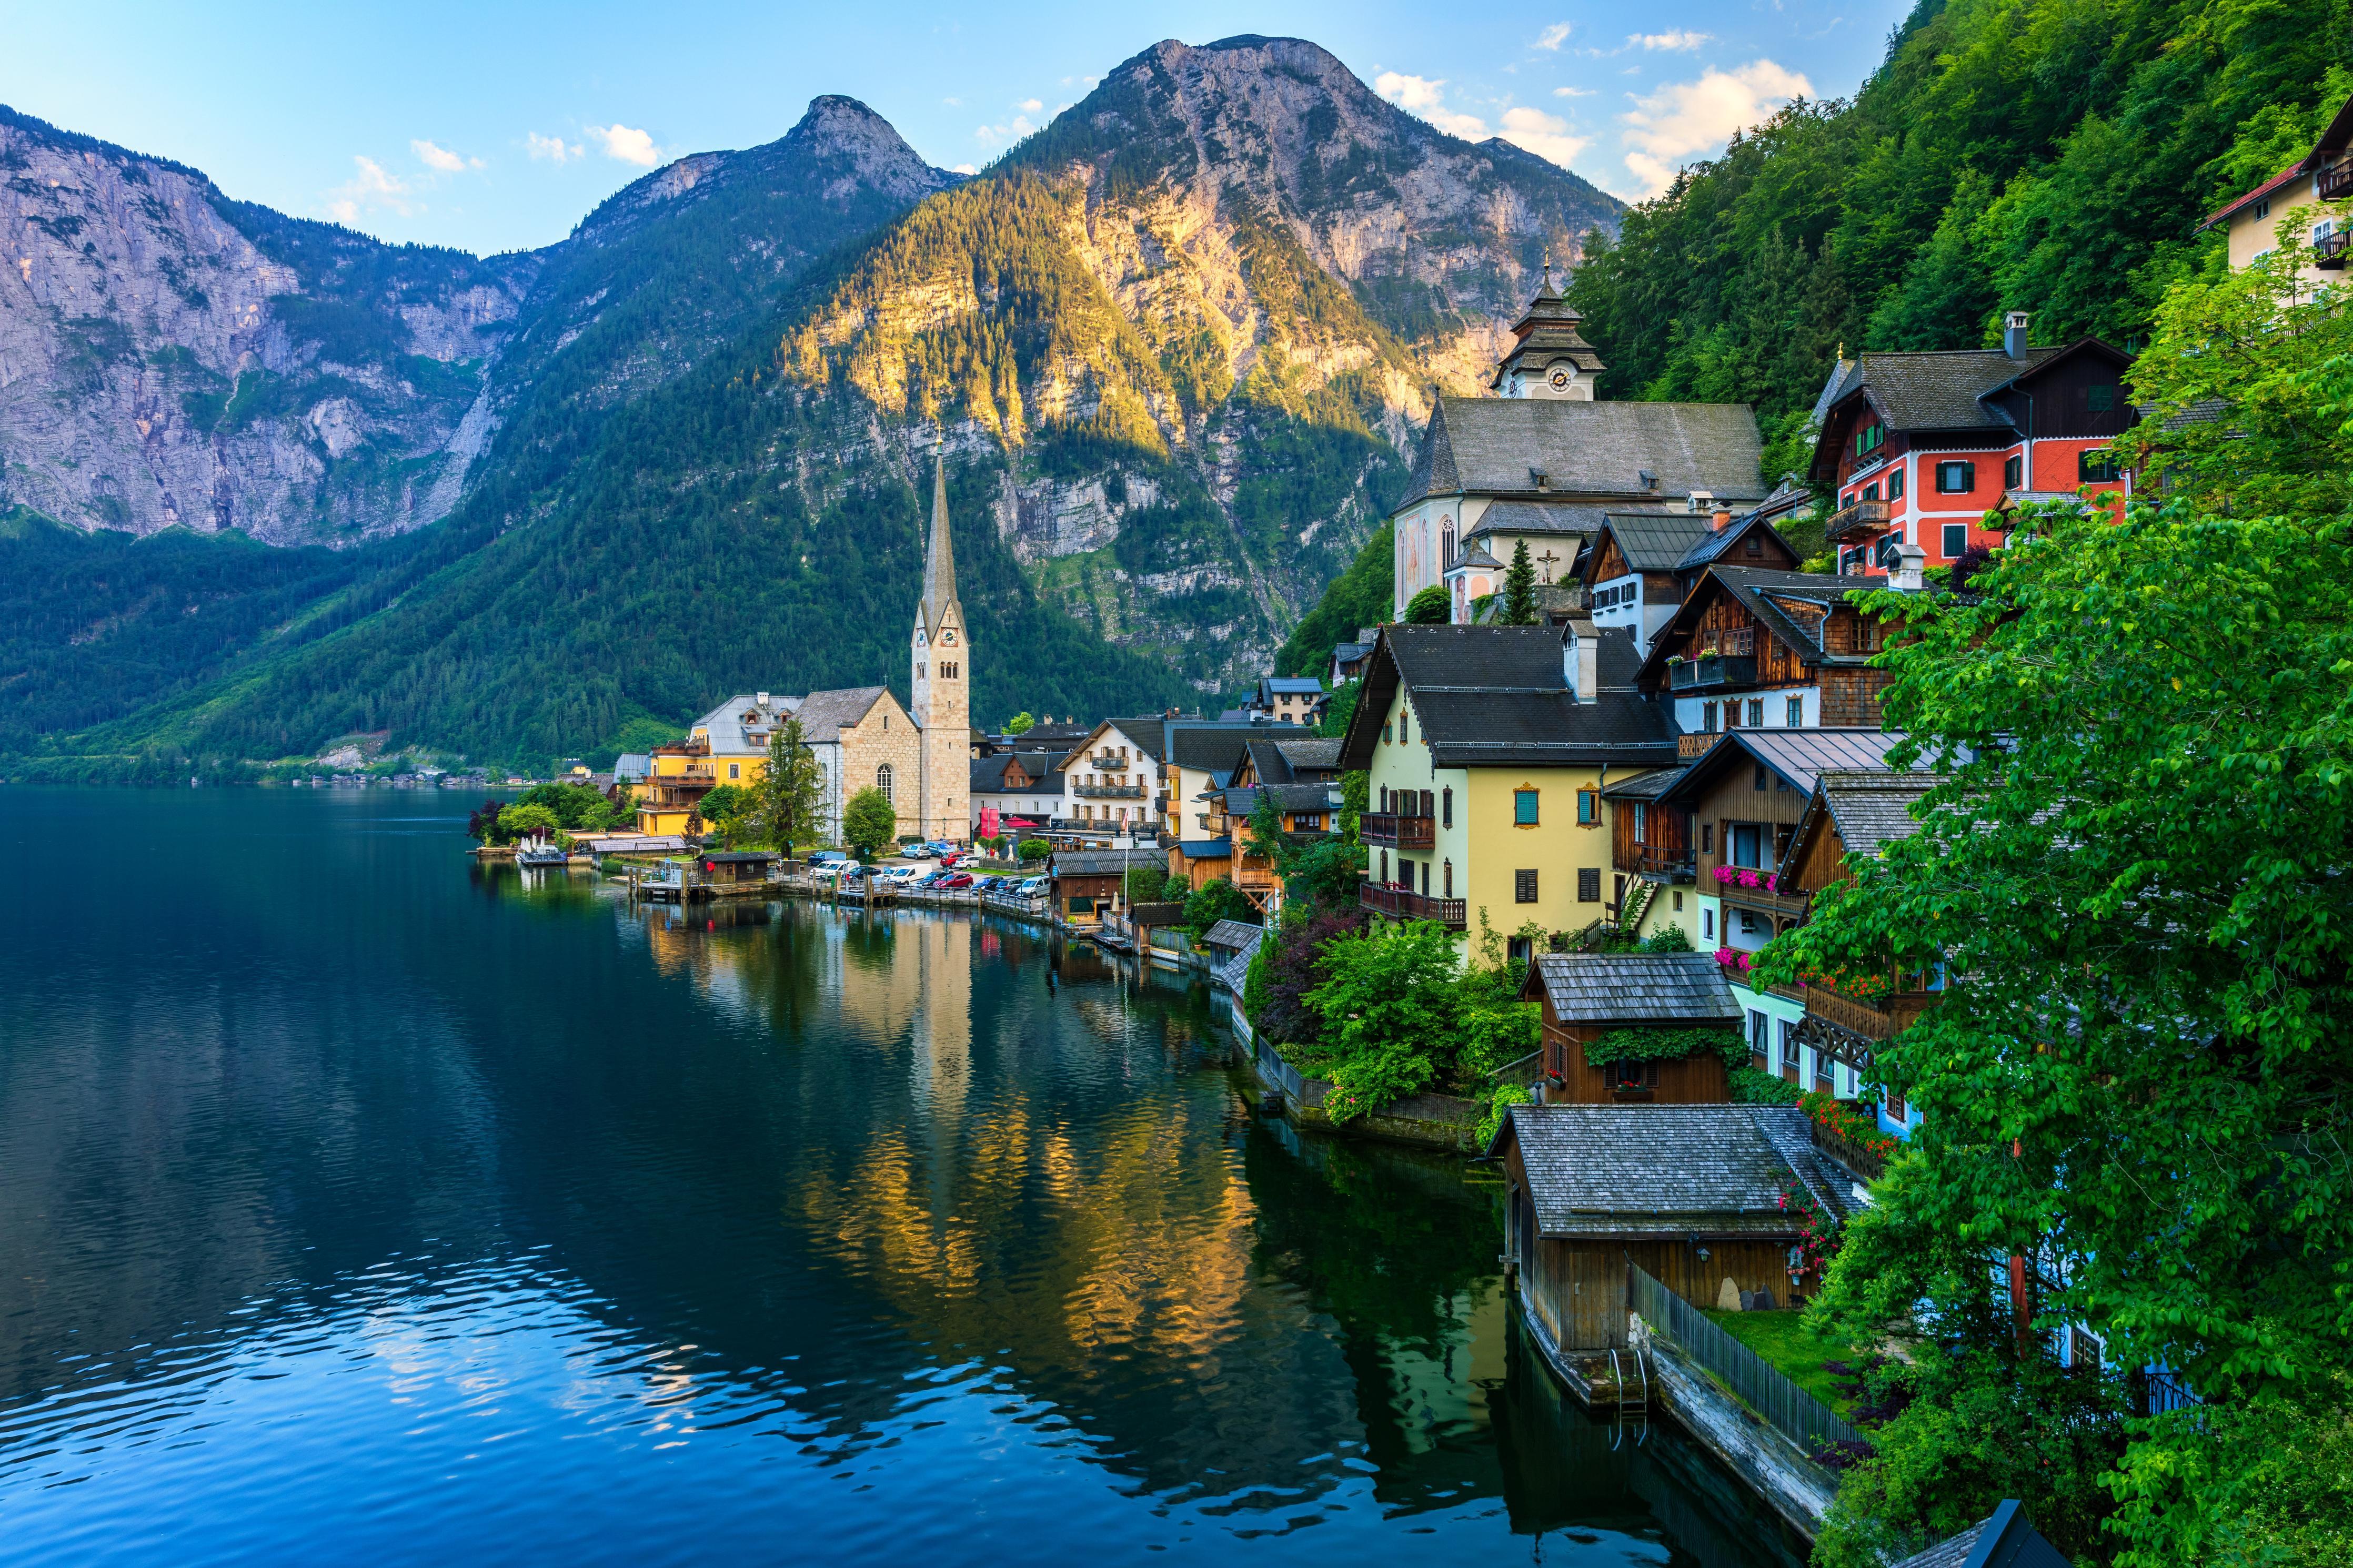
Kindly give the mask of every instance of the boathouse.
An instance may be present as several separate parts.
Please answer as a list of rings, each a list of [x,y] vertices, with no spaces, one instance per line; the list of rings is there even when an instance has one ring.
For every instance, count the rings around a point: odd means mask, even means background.
[[[1567,1355],[1629,1345],[1629,1264],[1635,1264],[1694,1306],[1715,1307],[1720,1301],[1791,1303],[1815,1285],[1799,1247],[1810,1211],[1841,1221],[1855,1204],[1852,1180],[1813,1150],[1807,1118],[1797,1107],[1727,1105],[1514,1105],[1486,1151],[1504,1172],[1507,1191],[1506,1258],[1515,1269],[1524,1312],[1556,1352]]]
[[[1049,859],[1055,910],[1069,921],[1091,922],[1113,907],[1123,896],[1124,878],[1132,868],[1153,868],[1166,880],[1167,863],[1166,853],[1155,850],[1057,850]]]
[[[1742,1013],[1719,963],[1709,953],[1539,954],[1531,964],[1521,995],[1541,1003],[1542,1089],[1546,1103],[1724,1104],[1730,1100],[1726,1054],[1715,1041],[1738,1055]]]
[[[765,882],[778,857],[771,851],[705,851],[697,857],[697,865],[707,885],[730,886],[741,883]]]

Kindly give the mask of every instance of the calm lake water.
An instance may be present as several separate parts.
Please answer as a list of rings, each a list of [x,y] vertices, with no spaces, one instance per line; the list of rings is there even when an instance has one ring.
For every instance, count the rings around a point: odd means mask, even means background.
[[[1205,990],[1127,971],[1015,924],[912,911],[868,918],[808,908],[636,910],[592,878],[473,868],[458,795],[381,792],[0,790],[12,905],[0,951],[0,1543],[9,1563],[568,1563],[1196,1561],[1410,1564],[1491,1560],[1786,1566],[1791,1549],[1772,1520],[1670,1428],[1640,1444],[1562,1401],[1518,1338],[1497,1279],[1496,1190],[1458,1163],[1256,1122]]]

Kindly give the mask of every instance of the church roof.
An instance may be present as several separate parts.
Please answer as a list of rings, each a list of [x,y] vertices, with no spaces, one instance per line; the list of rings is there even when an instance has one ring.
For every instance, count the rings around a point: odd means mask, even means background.
[[[1608,497],[1651,502],[1703,489],[1723,499],[1752,500],[1767,493],[1760,473],[1761,444],[1754,413],[1747,405],[1440,396],[1424,437],[1401,510],[1435,494],[1474,493],[1538,502]]]
[[[840,728],[860,723],[877,704],[889,697],[886,687],[872,686],[813,692],[801,700],[797,710],[807,742],[812,744],[839,742]]]
[[[932,519],[925,564],[923,596],[919,613],[926,637],[936,634],[949,607],[959,611],[944,479],[944,455],[936,455]]]

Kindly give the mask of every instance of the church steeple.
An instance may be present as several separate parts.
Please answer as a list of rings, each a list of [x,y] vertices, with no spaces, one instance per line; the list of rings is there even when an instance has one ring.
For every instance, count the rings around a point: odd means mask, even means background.
[[[926,634],[936,634],[945,615],[953,607],[960,623],[962,615],[957,601],[955,576],[944,482],[944,454],[935,455],[934,491],[922,599],[918,616]]]
[[[1593,396],[1603,363],[1577,331],[1582,316],[1556,290],[1547,255],[1540,286],[1520,320],[1511,327],[1515,343],[1498,364],[1490,387],[1503,396],[1587,400]]]

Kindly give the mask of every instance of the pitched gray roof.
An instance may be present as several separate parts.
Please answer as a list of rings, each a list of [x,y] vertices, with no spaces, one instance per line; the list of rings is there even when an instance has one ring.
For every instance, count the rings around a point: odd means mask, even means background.
[[[1883,771],[1825,771],[1819,775],[1820,791],[1846,855],[1876,856],[1887,843],[1908,837],[1919,827],[1909,809],[1943,780],[1921,770],[1901,774]]]
[[[1014,793],[1060,793],[1063,782],[1053,774],[1057,755],[1052,752],[1003,752],[992,756],[971,760],[967,786],[972,794],[1006,793],[1003,775],[1008,764],[1018,762],[1035,783],[1018,787]]]
[[[617,780],[625,778],[642,779],[649,775],[651,771],[650,757],[646,753],[626,753],[617,757],[612,773]]]
[[[2065,1556],[2033,1527],[2017,1500],[2004,1500],[1990,1516],[1951,1538],[1895,1564],[1892,1568],[2072,1568]]]
[[[800,711],[806,700],[772,694],[766,709],[760,708],[756,692],[733,695],[696,721],[691,728],[705,731],[712,754],[742,756],[765,752],[769,731],[784,718]],[[757,716],[754,724],[744,724],[743,716],[748,712]]]
[[[1766,493],[1759,469],[1760,441],[1753,412],[1746,405],[1440,397],[1425,436],[1401,508],[1434,494],[1474,492],[1537,500],[1539,472],[1547,489],[1572,496],[1678,497],[1696,489],[1753,500]],[[1641,476],[1646,470],[1657,476],[1657,489],[1646,486]]]
[[[1338,772],[1341,739],[1337,737],[1303,737],[1298,739],[1278,738],[1271,742],[1274,750],[1287,761],[1294,774]]]
[[[1843,771],[1887,773],[1886,753],[1905,737],[1903,732],[1862,728],[1824,728],[1817,729],[1744,729],[1728,731],[1680,773],[1661,796],[1693,804],[1723,775],[1724,769],[1761,761],[1794,788],[1810,796],[1822,773]],[[1924,772],[1927,765],[1924,761],[1915,770]]]
[[[2000,350],[1985,350],[1862,354],[1832,403],[1861,387],[1867,390],[1892,426],[1897,430],[1966,429],[2007,430],[2010,426],[2000,411],[1979,401],[1981,396],[2062,352],[2056,347],[2030,348],[2023,361],[2014,360]]]
[[[1697,544],[1713,534],[1712,513],[1676,510],[1648,512],[1611,512],[1608,519],[1609,528],[1630,570],[1638,572],[1671,572],[1678,567]]]
[[[1229,814],[1246,817],[1254,810],[1260,795],[1271,795],[1279,810],[1289,812],[1324,812],[1336,809],[1341,788],[1335,781],[1265,784],[1228,790],[1224,798]]]
[[[1683,768],[1669,766],[1607,784],[1601,792],[1605,799],[1655,800],[1675,783],[1683,772]]]
[[[1265,738],[1269,726],[1241,723],[1219,727],[1200,726],[1175,729],[1168,742],[1170,761],[1184,767],[1217,773],[1229,773],[1240,763],[1252,737]]]
[[[1565,683],[1562,632],[1551,626],[1398,626],[1384,628],[1390,668],[1411,696],[1418,731],[1429,743],[1438,766],[1567,766],[1602,763],[1673,762],[1675,743],[1665,708],[1640,698],[1631,682],[1638,662],[1626,628],[1603,628],[1595,638],[1600,663],[1596,701],[1579,702]],[[1389,691],[1367,689],[1342,756],[1352,759],[1361,744],[1365,759],[1345,765],[1367,766]],[[1385,685],[1384,665],[1377,658],[1375,685]]]
[[[1515,500],[1492,502],[1482,513],[1465,539],[1473,541],[1489,532],[1568,535],[1588,538],[1597,534],[1606,515],[1604,508],[1589,505],[1567,505]]]
[[[1796,1236],[1801,1221],[1781,1205],[1784,1192],[1799,1184],[1832,1203],[1841,1194],[1814,1187],[1826,1179],[1819,1169],[1801,1170],[1792,1155],[1812,1167],[1804,1111],[1786,1105],[1514,1105],[1489,1147],[1497,1153],[1511,1138],[1519,1147],[1541,1236],[1706,1235]]]
[[[1054,876],[1120,876],[1125,869],[1155,867],[1166,874],[1166,859],[1165,852],[1155,849],[1115,850],[1058,850],[1050,857],[1050,865]]]
[[[1250,965],[1263,939],[1264,933],[1262,928],[1249,928],[1250,932],[1232,956],[1214,971],[1215,979],[1239,996],[1246,984]]]
[[[838,742],[841,727],[857,724],[889,694],[885,687],[874,686],[813,692],[801,700],[797,712],[802,722],[806,740],[812,743]]]
[[[1254,944],[1263,933],[1262,926],[1229,919],[1216,921],[1203,938],[1203,945],[1231,950]]]
[[[1554,1015],[1565,1024],[1737,1022],[1743,1012],[1714,956],[1708,953],[1547,953],[1535,956],[1534,980],[1542,984]]]

